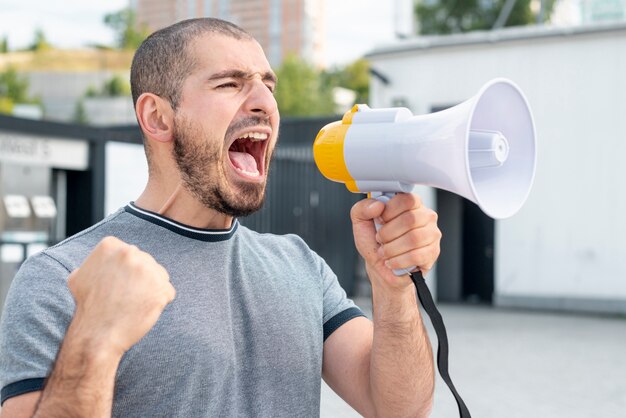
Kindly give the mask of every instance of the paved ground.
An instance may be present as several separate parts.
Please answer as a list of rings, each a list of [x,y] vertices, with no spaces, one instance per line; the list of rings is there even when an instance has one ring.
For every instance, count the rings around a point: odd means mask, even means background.
[[[450,345],[450,373],[457,388],[475,418],[586,418],[590,417],[611,418],[626,418],[626,318],[616,318],[516,311],[473,306],[440,305],[440,310],[446,323]],[[321,418],[351,418],[360,416],[325,386],[322,391]],[[432,418],[458,417],[457,405],[444,382],[438,377]],[[436,348],[435,334],[427,321],[433,344]],[[363,309],[368,310],[367,302],[361,302]]]

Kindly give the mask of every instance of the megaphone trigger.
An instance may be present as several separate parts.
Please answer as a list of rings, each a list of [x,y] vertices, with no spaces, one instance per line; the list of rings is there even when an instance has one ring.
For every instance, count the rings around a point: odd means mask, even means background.
[[[371,192],[367,194],[372,198],[373,198],[385,204],[386,205],[396,193],[394,192]],[[393,269],[393,273],[397,276],[403,276],[409,274],[416,269],[416,266],[400,269]],[[379,222],[374,221],[375,228],[377,232],[379,231],[382,226]]]

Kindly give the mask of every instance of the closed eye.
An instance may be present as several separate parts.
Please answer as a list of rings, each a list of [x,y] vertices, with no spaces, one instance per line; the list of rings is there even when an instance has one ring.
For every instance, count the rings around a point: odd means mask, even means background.
[[[235,82],[226,82],[228,83],[224,83],[217,86],[217,88],[238,88],[239,86],[239,84]]]

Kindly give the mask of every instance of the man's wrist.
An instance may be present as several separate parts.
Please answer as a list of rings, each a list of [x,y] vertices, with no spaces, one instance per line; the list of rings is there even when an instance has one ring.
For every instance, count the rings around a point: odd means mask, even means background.
[[[126,350],[114,342],[114,337],[103,332],[99,332],[96,328],[89,326],[88,321],[82,321],[80,317],[75,317],[68,328],[61,348],[68,347],[75,355],[79,355],[90,364],[101,365],[114,364],[116,368]]]
[[[420,316],[415,289],[412,285],[407,287],[399,288],[391,287],[372,283],[373,318],[375,323],[391,323],[399,325],[403,323],[413,326],[415,322],[420,320]]]

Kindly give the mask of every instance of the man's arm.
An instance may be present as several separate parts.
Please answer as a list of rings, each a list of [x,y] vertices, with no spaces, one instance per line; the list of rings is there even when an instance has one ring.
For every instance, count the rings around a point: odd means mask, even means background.
[[[155,324],[166,305],[174,299],[175,292],[169,281],[168,273],[149,255],[110,236],[104,239],[87,258],[81,266],[70,275],[68,285],[76,302],[76,310],[60,349],[53,369],[40,396],[33,393],[7,400],[2,411],[2,418],[30,416],[35,408],[34,417],[106,417],[111,415],[114,384],[117,367],[124,353],[144,336]]]
[[[111,413],[115,375],[121,356],[106,346],[95,341],[84,333],[80,326],[73,322],[69,327],[53,370],[47,381],[38,403],[34,417],[110,417]]]
[[[41,391],[34,391],[7,399],[3,404],[0,413],[0,417],[5,418],[29,418],[33,416],[37,403],[41,395]]]
[[[399,194],[386,205],[368,199],[357,203],[352,210],[353,227],[357,248],[366,261],[366,269],[372,285],[373,323],[363,318],[355,318],[336,330],[325,342],[324,349],[323,375],[328,384],[343,398],[365,417],[426,417],[431,410],[434,387],[434,369],[432,351],[419,310],[414,286],[408,276],[396,277],[391,270],[416,265],[425,273],[431,269],[439,253],[439,243],[441,234],[436,225],[436,214],[423,206],[417,196],[409,194]],[[372,221],[375,217],[384,224],[377,234]]]

